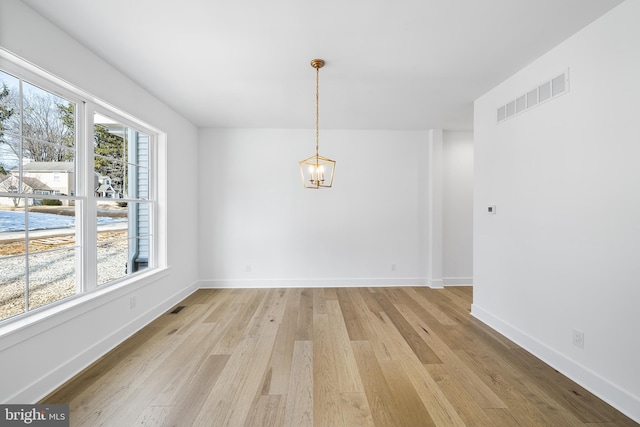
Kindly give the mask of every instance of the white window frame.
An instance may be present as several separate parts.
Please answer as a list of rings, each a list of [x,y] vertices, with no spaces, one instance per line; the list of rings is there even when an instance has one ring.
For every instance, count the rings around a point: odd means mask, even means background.
[[[33,322],[39,321],[44,317],[55,314],[111,291],[115,292],[124,287],[147,284],[156,275],[164,276],[167,267],[166,230],[166,173],[159,173],[167,168],[166,151],[166,133],[144,122],[22,59],[0,47],[0,69],[19,78],[54,94],[76,103],[76,145],[75,149],[76,183],[74,194],[55,198],[75,200],[80,206],[76,216],[76,245],[79,252],[76,257],[76,294],[71,296],[6,319],[0,319],[0,335]],[[149,256],[148,268],[97,287],[97,230],[96,223],[98,198],[93,195],[94,158],[93,141],[93,112],[100,112],[111,117],[132,128],[145,133],[150,137],[149,152],[149,202],[151,206]]]
[[[86,106],[87,141],[93,141],[94,133],[94,112],[110,118],[128,127],[144,133],[149,136],[149,199],[143,201],[150,204],[150,226],[151,236],[149,245],[150,249],[148,268],[137,273],[129,274],[107,283],[98,285],[97,268],[93,268],[87,275],[84,286],[90,286],[89,291],[125,281],[132,277],[158,268],[157,256],[158,250],[157,246],[158,224],[157,218],[158,214],[158,196],[156,183],[158,175],[158,153],[157,146],[159,138],[158,133],[150,128],[101,105],[89,102]],[[94,188],[86,188],[89,205],[91,205],[93,223],[90,218],[85,218],[91,230],[86,230],[91,240],[94,250],[91,251],[94,257],[92,265],[97,266],[97,231],[95,219],[97,219],[97,202],[102,201],[113,201],[138,203],[140,199],[120,198],[122,199],[100,198],[94,195]],[[86,164],[93,165],[95,153],[93,142],[86,146]],[[93,182],[94,168],[90,166],[87,170],[86,183]]]

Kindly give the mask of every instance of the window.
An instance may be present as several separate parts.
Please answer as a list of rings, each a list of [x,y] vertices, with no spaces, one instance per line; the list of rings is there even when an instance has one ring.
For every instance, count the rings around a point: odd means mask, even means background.
[[[120,282],[129,277],[158,267],[155,235],[157,203],[154,183],[158,134],[141,123],[42,73],[36,73],[0,59],[0,322],[49,306],[63,300]]]
[[[129,274],[146,269],[149,265],[151,230],[150,224],[152,208],[149,185],[150,136],[134,128],[129,127],[107,116],[96,112],[94,116],[94,168],[96,179],[95,195],[98,215],[96,224],[98,233],[97,284],[101,285]],[[105,224],[100,221],[104,216],[118,218]],[[120,227],[114,227],[115,223],[119,223]]]

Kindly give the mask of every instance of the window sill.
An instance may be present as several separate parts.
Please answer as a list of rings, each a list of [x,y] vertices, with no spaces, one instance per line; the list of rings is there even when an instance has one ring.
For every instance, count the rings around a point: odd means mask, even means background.
[[[6,324],[0,326],[0,352],[66,322],[133,292],[137,291],[169,275],[169,267],[155,269],[149,272],[143,273],[113,285],[102,287],[88,293],[78,295],[64,300],[25,316],[5,320]]]

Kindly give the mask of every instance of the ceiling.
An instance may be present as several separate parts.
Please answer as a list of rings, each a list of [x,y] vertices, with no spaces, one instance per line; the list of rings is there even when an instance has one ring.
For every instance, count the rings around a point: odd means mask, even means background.
[[[313,128],[315,124],[315,71],[310,65],[311,58],[323,58],[327,64],[320,72],[320,128],[340,129],[422,130],[431,128],[473,129],[473,100],[481,95],[618,4],[621,0],[326,0],[172,0],[23,0],[23,1],[199,127],[284,128]]]

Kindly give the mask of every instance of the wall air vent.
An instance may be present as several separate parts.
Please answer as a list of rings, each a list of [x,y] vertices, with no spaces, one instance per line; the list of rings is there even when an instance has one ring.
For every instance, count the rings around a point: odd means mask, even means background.
[[[568,69],[561,74],[549,80],[542,83],[535,88],[497,108],[497,121],[498,123],[517,115],[533,107],[543,103],[569,91],[569,71]]]

